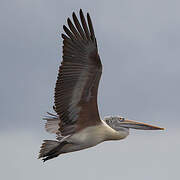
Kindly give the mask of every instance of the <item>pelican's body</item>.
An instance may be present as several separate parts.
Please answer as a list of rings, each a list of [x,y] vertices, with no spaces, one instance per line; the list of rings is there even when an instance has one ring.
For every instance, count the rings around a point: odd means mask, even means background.
[[[164,129],[157,127],[125,119],[118,116],[108,117],[103,120],[100,119],[97,103],[97,95],[99,83],[102,72],[102,65],[98,51],[97,44],[91,19],[87,12],[87,22],[82,11],[80,9],[80,23],[74,12],[73,14],[73,22],[68,18],[67,22],[69,27],[63,26],[64,30],[66,34],[62,34],[63,42],[63,60],[60,67],[55,89],[55,104],[54,108],[56,115],[49,113],[47,114],[51,115],[44,119],[47,120],[45,127],[46,127],[47,132],[57,134],[57,141],[49,140],[45,140],[41,147],[39,158],[43,158],[44,161],[57,157],[61,154],[79,150],[95,146],[103,141],[114,140],[121,140],[128,136],[130,128],[149,130],[155,130]]]
[[[123,131],[117,131],[108,126],[103,120],[102,123],[98,125],[94,126],[91,126],[84,129],[70,136],[69,136],[62,140],[64,141],[65,140],[69,142],[70,143],[65,145],[60,149],[59,154],[66,153],[70,152],[77,151],[95,146],[100,143],[104,141],[111,140],[117,140],[124,139],[129,133],[128,129],[126,129]]]
[[[122,131],[117,131],[113,129],[104,122],[102,121],[103,122],[99,125],[95,126],[91,126],[86,128],[82,130],[77,133],[73,134],[72,136],[68,137],[68,142],[72,142],[73,144],[70,146],[66,148],[66,146],[61,150],[64,152],[66,152],[75,151],[91,147],[95,146],[100,143],[104,141],[111,140],[117,140],[124,139],[129,133],[129,131],[128,130]]]

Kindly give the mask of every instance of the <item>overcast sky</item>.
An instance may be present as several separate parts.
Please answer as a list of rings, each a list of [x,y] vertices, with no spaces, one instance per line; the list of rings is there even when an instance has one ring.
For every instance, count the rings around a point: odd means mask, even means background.
[[[0,153],[1,179],[42,179],[46,180],[53,179],[121,179],[126,180],[133,179],[144,180],[161,179],[166,180],[179,178],[180,144],[180,50],[180,0],[135,0],[96,1],[74,0],[12,0],[0,0],[0,86],[0,123],[0,140],[1,144]],[[62,27],[66,22],[67,17],[71,17],[73,11],[78,12],[81,7],[85,13],[89,12],[93,22],[103,67],[103,74],[100,84],[98,100],[100,114],[102,118],[107,115],[121,115],[128,118],[164,127],[167,131],[147,131],[132,131],[127,139],[117,142],[107,142],[86,150],[64,155],[44,164],[36,159],[42,139],[54,139],[45,132],[42,118],[48,111],[52,111],[55,81],[62,54],[62,40],[60,35],[63,31]]]

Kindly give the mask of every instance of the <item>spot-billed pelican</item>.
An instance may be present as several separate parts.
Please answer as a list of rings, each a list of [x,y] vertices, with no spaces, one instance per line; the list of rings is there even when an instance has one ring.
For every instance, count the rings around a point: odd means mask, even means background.
[[[69,27],[63,26],[65,34],[62,34],[63,42],[63,60],[60,67],[55,89],[55,102],[54,109],[56,114],[47,113],[50,115],[45,118],[46,122],[45,127],[48,133],[53,133],[57,135],[57,140],[44,140],[38,157],[41,158],[45,161],[56,157],[61,154],[80,150],[94,146],[104,141],[113,140],[121,140],[128,136],[130,128],[145,130],[163,130],[163,128],[137,122],[120,117],[107,117],[103,120],[100,120],[97,103],[97,97],[98,87],[102,72],[102,66],[98,51],[97,44],[91,19],[89,13],[87,13],[87,21],[85,18],[81,9],[80,12],[80,22],[75,13],[72,14],[73,22],[68,18],[67,21]]]

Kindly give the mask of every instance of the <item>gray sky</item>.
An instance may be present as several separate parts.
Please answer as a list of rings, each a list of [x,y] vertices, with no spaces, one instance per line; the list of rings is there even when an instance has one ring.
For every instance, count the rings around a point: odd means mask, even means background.
[[[52,179],[122,179],[126,180],[134,178],[139,180],[164,179],[162,180],[178,179],[180,145],[179,141],[180,135],[180,59],[180,1],[176,0],[139,0],[89,1],[79,0],[75,1],[71,0],[52,1],[44,0],[16,0],[10,1],[0,0],[0,7],[0,82],[0,101],[0,112],[1,116],[0,137],[1,144],[0,155],[0,167],[3,171],[0,176],[4,179],[30,179],[35,178]],[[103,75],[100,83],[99,94],[99,110],[102,118],[107,115],[122,115],[129,118],[168,128],[163,132],[154,132],[132,131],[127,139],[117,142],[108,142],[87,150],[64,155],[44,164],[36,159],[42,139],[50,139],[54,137],[47,134],[44,129],[44,122],[41,120],[45,113],[52,110],[54,89],[58,67],[60,63],[62,54],[62,40],[59,34],[63,32],[62,25],[66,23],[66,18],[70,16],[74,10],[77,14],[80,8],[90,13],[95,29],[100,55],[103,65]]]

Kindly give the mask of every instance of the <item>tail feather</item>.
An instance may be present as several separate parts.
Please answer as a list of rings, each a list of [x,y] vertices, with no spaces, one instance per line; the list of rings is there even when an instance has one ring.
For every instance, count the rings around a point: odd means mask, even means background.
[[[42,159],[44,162],[48,160],[56,157],[61,154],[61,148],[66,144],[68,143],[65,141],[62,142],[50,140],[44,140],[43,144],[42,145],[39,153],[39,157],[37,158],[44,158]]]
[[[58,141],[48,140],[44,140],[41,146],[40,152],[39,153],[39,157],[37,158],[41,158],[45,156],[46,156],[46,154],[52,150],[60,144]]]

